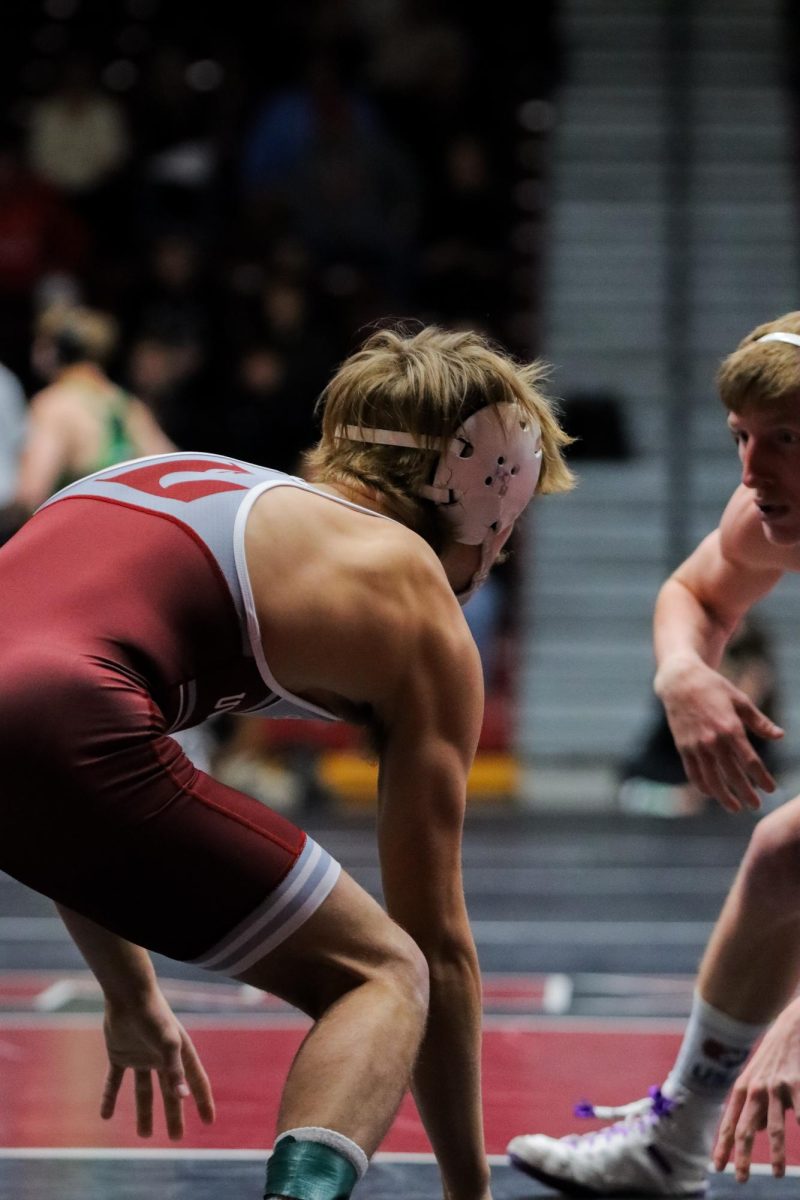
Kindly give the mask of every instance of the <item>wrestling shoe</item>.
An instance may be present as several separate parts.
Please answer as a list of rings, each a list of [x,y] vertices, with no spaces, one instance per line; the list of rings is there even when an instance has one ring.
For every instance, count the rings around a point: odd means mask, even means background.
[[[699,1132],[696,1117],[690,1124],[680,1093],[669,1099],[655,1086],[646,1098],[618,1108],[607,1108],[583,1104],[575,1108],[576,1115],[614,1121],[608,1128],[582,1135],[571,1135],[557,1139],[543,1135],[521,1135],[511,1140],[507,1149],[512,1165],[541,1182],[572,1196],[703,1196],[707,1189],[711,1133]],[[703,1124],[706,1130],[714,1128],[707,1119]]]

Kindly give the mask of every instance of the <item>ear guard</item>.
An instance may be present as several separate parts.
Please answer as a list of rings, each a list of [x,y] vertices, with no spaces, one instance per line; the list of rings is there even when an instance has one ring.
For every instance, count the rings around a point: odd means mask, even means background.
[[[458,597],[463,603],[484,581],[515,523],[534,495],[542,466],[541,431],[537,423],[512,402],[482,408],[463,422],[441,455],[431,483],[420,488],[419,493],[443,508],[456,543],[482,546],[481,562],[467,588]],[[425,440],[409,433],[348,425],[337,430],[337,436],[355,441],[422,449],[427,448]]]

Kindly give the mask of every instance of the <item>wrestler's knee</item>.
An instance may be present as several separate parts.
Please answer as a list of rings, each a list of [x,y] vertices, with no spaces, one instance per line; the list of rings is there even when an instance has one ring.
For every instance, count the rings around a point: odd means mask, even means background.
[[[307,982],[311,982],[307,1001],[300,1006],[316,1019],[345,994],[368,984],[376,996],[380,995],[383,1005],[395,1009],[407,1023],[423,1026],[427,1016],[429,993],[428,964],[422,952],[410,936],[387,917],[379,928],[372,929],[369,941],[337,951],[335,944],[327,949],[317,966],[309,971]]]
[[[410,1016],[423,1024],[427,1014],[429,987],[427,962],[422,952],[411,937],[343,873],[331,896],[298,932],[238,977],[246,983],[278,994],[316,1019],[342,996],[364,985],[377,985],[387,1002],[395,1002]]]
[[[770,813],[756,825],[743,861],[742,870],[745,888],[777,906],[793,905],[800,908],[800,796]]]
[[[410,1012],[417,1013],[422,1023],[426,1019],[429,999],[429,972],[427,960],[415,941],[399,926],[389,920],[389,930],[383,950],[383,958],[380,969],[383,982],[396,992],[402,1005]]]

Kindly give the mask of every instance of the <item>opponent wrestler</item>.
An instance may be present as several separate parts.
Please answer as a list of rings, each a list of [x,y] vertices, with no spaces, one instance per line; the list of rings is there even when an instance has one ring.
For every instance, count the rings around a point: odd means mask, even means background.
[[[534,492],[558,492],[572,484],[561,450],[568,440],[539,389],[540,366],[518,364],[473,333],[426,329],[377,331],[338,371],[323,396],[323,437],[308,459],[313,483],[209,454],[171,454],[110,467],[67,487],[44,505],[0,552],[0,754],[5,791],[0,813],[0,867],[53,899],[104,992],[109,1068],[101,1111],[110,1117],[126,1069],[134,1072],[139,1133],[151,1131],[155,1071],[172,1137],[182,1133],[181,1103],[190,1092],[205,1120],[214,1116],[210,1087],[193,1047],[160,993],[146,949],[202,965],[283,997],[315,1019],[285,1083],[265,1194],[315,1200],[347,1197],[386,1131],[411,1080],[450,1200],[487,1200],[490,1184],[482,1132],[479,1080],[480,980],[461,883],[460,847],[467,778],[482,722],[482,677],[478,655],[457,602],[481,583]],[[195,769],[168,734],[219,712],[346,718],[370,727],[380,756],[378,836],[386,914],[321,848],[289,821]]]
[[[760,820],[702,960],[691,1017],[675,1064],[666,1082],[645,1100],[617,1109],[593,1109],[592,1115],[618,1120],[609,1131],[562,1139],[523,1134],[508,1146],[514,1164],[566,1192],[586,1194],[699,1195],[707,1188],[706,1169],[726,1095],[733,1090],[716,1137],[713,1162],[721,1171],[732,1155],[738,1180],[748,1179],[755,1133],[767,1128],[773,1175],[785,1172],[785,1122],[789,1114],[800,1120],[800,1000],[791,1000],[800,978],[800,800],[799,796]],[[717,382],[742,465],[741,483],[727,505],[720,524],[662,586],[655,609],[656,692],[661,698],[689,780],[732,812],[760,807],[759,789],[772,792],[776,784],[746,735],[748,730],[766,739],[779,739],[783,732],[717,670],[725,646],[743,616],[789,572],[800,572],[800,312],[793,312],[751,331],[721,366]],[[763,1028],[777,1017],[747,1067],[738,1074]]]

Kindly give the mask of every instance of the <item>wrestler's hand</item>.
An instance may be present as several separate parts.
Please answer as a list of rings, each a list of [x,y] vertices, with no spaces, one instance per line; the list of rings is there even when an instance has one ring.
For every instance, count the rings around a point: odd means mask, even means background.
[[[679,670],[667,671],[656,677],[656,690],[664,705],[667,718],[688,779],[702,794],[716,798],[724,809],[735,812],[744,808],[759,809],[761,801],[756,788],[769,792],[775,791],[775,780],[748,739],[748,730],[762,738],[780,739],[784,731],[758,709],[748,696],[717,671],[699,661]]]
[[[154,988],[141,1001],[123,1005],[106,1000],[104,1031],[109,1064],[99,1113],[104,1120],[113,1115],[125,1071],[131,1069],[134,1073],[137,1134],[149,1138],[153,1129],[153,1087],[152,1072],[156,1073],[164,1107],[168,1136],[175,1141],[184,1135],[183,1100],[192,1096],[201,1120],[210,1124],[214,1119],[214,1103],[210,1083],[193,1044],[159,989]]]
[[[767,1128],[773,1176],[782,1177],[785,1172],[785,1114],[794,1112],[794,1120],[800,1120],[800,1002],[795,1001],[783,1011],[765,1035],[754,1055],[739,1077],[732,1091],[719,1128],[713,1158],[716,1169],[722,1171],[732,1154],[737,1181],[742,1182],[748,1180],[754,1139],[759,1130]]]

